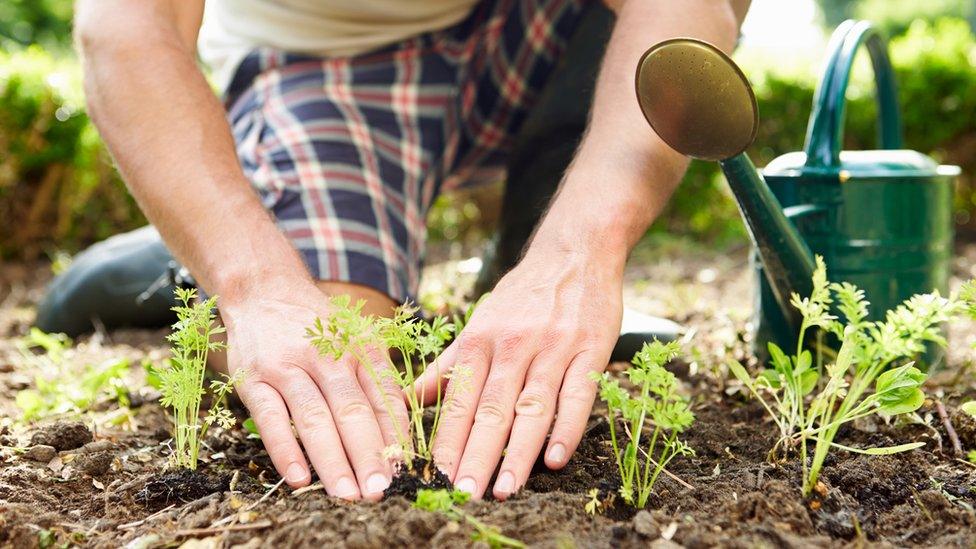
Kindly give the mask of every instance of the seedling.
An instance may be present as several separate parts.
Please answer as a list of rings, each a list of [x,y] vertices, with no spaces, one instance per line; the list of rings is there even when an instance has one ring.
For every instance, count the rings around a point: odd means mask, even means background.
[[[946,345],[938,327],[965,309],[964,303],[954,297],[944,298],[937,292],[914,296],[887,314],[884,321],[867,321],[869,304],[860,289],[849,283],[828,283],[823,259],[818,256],[811,296],[802,299],[794,294],[791,300],[803,316],[796,352],[790,357],[774,344],[769,345],[772,368],[761,371],[754,380],[738,362],[730,362],[730,370],[756,396],[772,417],[780,432],[780,438],[770,453],[771,461],[799,449],[803,470],[803,493],[808,496],[815,487],[826,456],[831,448],[872,455],[888,455],[924,446],[921,442],[878,448],[858,449],[833,442],[837,432],[846,423],[875,414],[891,416],[912,412],[922,405],[924,398],[921,388],[927,376],[910,361],[925,351],[927,343]],[[807,331],[815,328],[835,337],[842,343],[832,363],[823,366],[823,350],[818,347],[816,368],[811,353],[803,348]],[[807,444],[815,443],[812,461],[807,469]],[[830,313],[833,304],[842,317],[843,322]],[[806,397],[819,387],[819,391],[807,404]]]
[[[594,515],[598,513],[602,513],[604,506],[603,502],[600,498],[600,490],[597,488],[592,488],[587,493],[588,499],[584,506],[584,509],[587,514]]]
[[[440,489],[420,489],[417,494],[413,507],[423,510],[443,514],[451,520],[457,522],[465,522],[471,525],[475,530],[471,537],[474,542],[482,542],[493,548],[509,547],[518,548],[527,547],[522,542],[503,535],[497,528],[485,524],[459,507],[469,501],[470,495],[464,491]]]
[[[693,450],[676,437],[695,420],[686,399],[676,393],[676,377],[662,366],[677,355],[680,346],[675,342],[665,344],[655,341],[647,344],[635,355],[626,375],[639,390],[639,396],[633,396],[605,371],[602,375],[593,373],[591,378],[599,383],[601,399],[607,404],[611,442],[621,479],[620,495],[629,504],[638,508],[645,507],[658,477],[672,459],[680,455],[694,455]],[[621,449],[621,436],[618,432],[618,421],[623,423],[627,444]],[[651,428],[650,442],[642,446],[645,426]]]
[[[409,469],[413,469],[413,461],[418,458],[431,462],[432,443],[440,423],[442,407],[441,389],[438,384],[436,402],[433,407],[433,419],[428,430],[424,423],[424,404],[412,389],[414,383],[429,366],[428,360],[441,352],[455,330],[454,324],[442,317],[435,317],[431,323],[422,322],[416,318],[417,308],[408,304],[398,307],[391,318],[381,318],[362,314],[363,300],[352,305],[349,296],[336,296],[331,299],[332,312],[325,321],[316,318],[314,326],[307,331],[307,336],[322,355],[336,361],[345,356],[351,357],[362,366],[373,383],[380,387],[384,386],[384,380],[392,380],[406,395],[409,417],[408,433],[404,433],[397,427],[395,446],[387,449],[387,456],[402,458]],[[384,411],[394,420],[392,402],[384,390]],[[403,360],[403,368],[398,368],[387,350],[396,351]]]
[[[210,426],[216,424],[225,429],[231,428],[235,423],[234,416],[226,407],[227,398],[241,377],[236,375],[232,378],[225,376],[223,380],[212,380],[210,384],[211,405],[205,417],[201,421],[200,412],[202,400],[206,391],[204,385],[208,353],[223,350],[227,347],[213,337],[225,331],[215,323],[214,307],[216,303],[216,295],[198,303],[196,290],[177,288],[176,295],[180,304],[173,308],[178,319],[167,339],[172,345],[172,356],[169,361],[169,366],[155,371],[162,397],[161,404],[171,410],[174,427],[173,434],[174,446],[171,458],[172,466],[195,470],[197,466],[200,444]]]
[[[22,420],[26,422],[50,416],[80,414],[86,412],[99,402],[116,401],[123,407],[128,407],[128,390],[123,381],[130,365],[127,359],[114,359],[95,364],[76,366],[69,360],[65,360],[65,353],[71,348],[71,340],[62,334],[47,334],[33,327],[28,335],[17,342],[21,356],[35,371],[34,388],[18,391],[15,402],[22,412]],[[44,353],[39,355],[33,352],[34,347],[43,349]]]

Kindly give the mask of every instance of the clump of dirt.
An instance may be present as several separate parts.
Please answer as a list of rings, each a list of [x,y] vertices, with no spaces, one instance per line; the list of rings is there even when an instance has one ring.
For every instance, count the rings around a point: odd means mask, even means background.
[[[415,458],[411,468],[401,465],[394,476],[391,483],[384,492],[384,497],[401,496],[411,501],[415,499],[418,491],[422,489],[452,489],[453,485],[448,477],[432,462],[423,458]]]
[[[30,440],[30,445],[42,445],[54,447],[57,451],[66,451],[78,448],[93,440],[93,434],[84,423],[73,421],[61,421],[43,427],[33,434]]]
[[[135,494],[135,501],[149,507],[161,508],[172,503],[188,503],[208,495],[227,490],[229,486],[230,476],[226,474],[209,475],[202,472],[182,468],[156,475],[146,480],[144,487]]]

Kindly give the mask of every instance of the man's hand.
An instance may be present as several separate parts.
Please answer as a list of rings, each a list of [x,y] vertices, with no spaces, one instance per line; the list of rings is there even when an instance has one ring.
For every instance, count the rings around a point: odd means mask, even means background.
[[[292,430],[291,420],[313,465],[328,493],[340,498],[378,500],[392,477],[391,465],[383,456],[383,448],[396,443],[396,429],[384,406],[384,398],[392,406],[402,433],[406,432],[407,414],[397,386],[387,377],[388,385],[380,389],[369,378],[362,367],[350,359],[343,359],[337,363],[321,358],[304,335],[315,318],[328,316],[329,304],[321,291],[309,280],[306,287],[252,297],[235,305],[222,304],[221,313],[228,334],[228,369],[232,373],[243,369],[245,373],[237,391],[254,418],[266,448],[277,470],[291,487],[306,486],[311,478],[307,463]]]
[[[507,451],[492,492],[502,500],[523,486],[555,416],[555,421],[544,461],[551,468],[564,467],[581,439],[597,389],[587,374],[604,369],[620,329],[622,276],[626,256],[665,204],[687,166],[687,160],[666,146],[648,127],[640,111],[633,88],[634,72],[640,55],[653,43],[676,36],[691,36],[708,40],[730,51],[750,0],[688,0],[684,2],[622,0],[613,7],[619,16],[599,76],[589,128],[557,194],[522,262],[500,281],[453,345],[438,359],[438,368],[420,381],[416,390],[429,399],[436,389],[435,376],[451,372],[444,418],[435,442],[435,459],[459,488],[481,497],[507,442]],[[459,383],[458,375],[471,380]]]
[[[503,278],[478,309],[459,337],[438,359],[438,373],[453,372],[445,401],[444,417],[434,447],[435,460],[459,488],[481,498],[503,451],[508,448],[492,492],[502,500],[524,485],[549,432],[553,428],[545,455],[546,464],[555,470],[565,465],[581,440],[597,389],[588,374],[605,369],[621,322],[622,263],[607,256],[536,250]],[[428,399],[437,391],[434,369],[418,386]]]

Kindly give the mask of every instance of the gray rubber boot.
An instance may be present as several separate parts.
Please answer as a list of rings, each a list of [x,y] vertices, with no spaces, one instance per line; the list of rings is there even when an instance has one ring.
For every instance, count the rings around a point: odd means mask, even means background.
[[[148,226],[128,233],[115,236],[94,245],[77,255],[66,271],[56,277],[50,284],[37,310],[36,326],[47,333],[64,333],[73,337],[93,330],[97,321],[107,328],[130,327],[163,327],[175,321],[175,314],[169,309],[175,304],[171,271],[176,265],[155,228]]]
[[[490,291],[500,278],[519,261],[525,246],[546,209],[575,153],[586,127],[600,65],[614,22],[614,14],[600,2],[594,2],[588,7],[565,52],[542,92],[537,103],[519,131],[508,161],[506,187],[497,231],[487,249],[475,288],[476,296]],[[621,332],[611,360],[630,360],[645,342],[655,339],[670,341],[681,335],[682,327],[674,322],[625,309]]]

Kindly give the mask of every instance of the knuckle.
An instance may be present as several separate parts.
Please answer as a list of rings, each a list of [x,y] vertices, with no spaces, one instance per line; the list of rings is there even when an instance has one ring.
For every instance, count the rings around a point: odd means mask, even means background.
[[[470,416],[470,406],[464,399],[454,398],[450,398],[442,405],[442,414],[447,418],[453,421],[460,421]]]
[[[515,412],[517,416],[531,418],[541,418],[546,416],[550,407],[549,399],[546,394],[535,390],[526,389],[520,396],[516,404]]]
[[[319,429],[326,425],[331,424],[332,420],[331,413],[325,406],[320,403],[308,403],[300,408],[300,413],[296,414],[296,426],[300,430],[308,430]]]
[[[458,350],[458,363],[469,363],[477,361],[483,362],[489,360],[488,347],[488,339],[479,333],[465,334],[459,341]]]
[[[372,407],[367,403],[359,399],[354,399],[343,402],[339,407],[337,413],[340,421],[349,422],[361,421],[369,417],[372,412]]]
[[[559,398],[561,409],[567,406],[578,406],[582,407],[593,406],[594,398],[593,394],[589,391],[575,390],[569,389],[571,390],[563,390],[560,394]]]
[[[505,424],[509,414],[505,407],[498,402],[493,400],[487,400],[479,404],[475,418],[475,423],[480,425],[492,427],[500,426]]]
[[[505,332],[498,340],[496,346],[496,353],[500,362],[509,362],[519,355],[525,340],[525,332],[520,331],[516,332]]]

